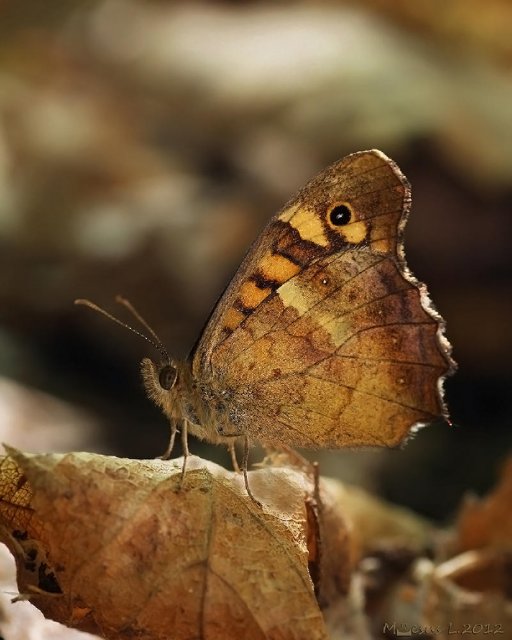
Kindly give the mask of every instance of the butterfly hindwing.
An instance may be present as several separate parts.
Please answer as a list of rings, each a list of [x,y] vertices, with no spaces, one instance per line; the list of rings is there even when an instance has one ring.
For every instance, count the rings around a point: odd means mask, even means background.
[[[318,260],[278,289],[276,295],[261,305],[245,323],[216,349],[212,356],[212,365],[223,385],[235,391],[233,398],[249,435],[267,444],[313,447],[335,447],[365,445],[396,445],[403,440],[412,424],[429,421],[444,412],[436,381],[446,372],[449,364],[438,342],[438,323],[422,306],[417,288],[400,274],[394,261],[365,251],[347,251],[330,258]],[[373,283],[372,289],[365,285],[369,278]]]

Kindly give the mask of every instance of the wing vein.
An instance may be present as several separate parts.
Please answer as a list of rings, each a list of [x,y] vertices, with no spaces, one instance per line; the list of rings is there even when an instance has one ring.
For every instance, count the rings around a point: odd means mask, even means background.
[[[338,292],[349,283],[354,281],[372,268],[390,258],[386,257],[382,258],[366,267],[334,289],[321,299],[309,308],[307,312],[298,318],[293,320],[282,328],[286,330],[295,322],[297,322],[325,300]],[[273,332],[286,308],[284,308],[281,313],[277,314],[274,323],[250,345],[244,349],[236,353],[231,359],[226,361],[228,364],[239,358],[249,349]],[[262,302],[262,304],[268,303],[277,295],[279,295],[279,289],[278,289]],[[238,329],[244,327],[245,319],[232,335],[235,336]],[[317,263],[312,263],[317,266],[321,269],[324,265]]]

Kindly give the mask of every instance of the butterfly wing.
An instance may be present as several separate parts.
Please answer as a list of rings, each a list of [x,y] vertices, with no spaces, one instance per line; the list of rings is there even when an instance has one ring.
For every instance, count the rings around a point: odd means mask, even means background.
[[[404,439],[413,424],[430,421],[444,412],[438,381],[448,370],[449,362],[438,336],[439,321],[423,308],[418,288],[401,275],[393,259],[363,250],[351,251],[320,259],[283,285],[213,353],[212,365],[224,388],[234,390],[238,416],[249,434],[265,443],[312,447],[335,447],[365,445],[397,445]]]
[[[439,380],[452,368],[447,344],[442,335],[442,321],[429,304],[424,287],[416,282],[405,267],[401,237],[410,202],[408,183],[395,164],[377,150],[350,155],[315,178],[273,218],[251,250],[215,310],[192,358],[193,375],[210,398],[226,398],[219,406],[218,424],[228,419],[235,428],[267,444],[287,444],[291,446],[332,447],[378,444],[392,446],[402,441],[414,424],[428,421],[444,412]]]
[[[235,331],[237,327],[283,284],[311,263],[314,259],[363,244],[370,244],[375,251],[389,251],[399,243],[396,234],[401,234],[410,205],[410,192],[408,182],[395,164],[380,151],[373,150],[353,154],[335,163],[314,178],[272,218],[251,248],[215,308],[191,356],[196,378],[209,368],[212,352]],[[354,218],[346,227],[334,228],[326,219],[330,206],[349,201],[354,210]]]

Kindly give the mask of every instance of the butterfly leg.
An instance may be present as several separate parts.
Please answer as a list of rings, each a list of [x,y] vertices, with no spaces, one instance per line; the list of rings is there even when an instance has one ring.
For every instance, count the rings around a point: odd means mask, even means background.
[[[246,435],[244,438],[244,444],[242,464],[242,468],[244,479],[245,486],[247,493],[254,503],[260,507],[262,507],[261,502],[256,499],[253,494],[250,488],[247,467],[248,469],[249,447],[249,440]]]
[[[183,464],[182,468],[180,481],[179,485],[180,491],[183,487],[185,477],[186,467],[187,460],[190,454],[188,446],[188,421],[184,420],[182,425],[181,434],[183,454]]]
[[[228,450],[230,454],[233,467],[234,470],[239,474],[241,470],[239,465],[238,462],[236,454],[235,444],[234,442],[230,442],[228,446]]]
[[[160,456],[158,456],[158,459],[166,460],[170,459],[171,454],[174,447],[175,440],[177,431],[177,426],[174,420],[170,422],[171,429],[171,433],[168,445],[164,453]]]

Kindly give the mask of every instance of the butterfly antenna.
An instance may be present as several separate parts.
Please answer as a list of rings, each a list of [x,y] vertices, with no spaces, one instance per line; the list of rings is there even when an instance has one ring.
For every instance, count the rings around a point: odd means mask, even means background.
[[[170,362],[169,354],[156,334],[135,309],[129,301],[117,295],[116,301],[125,306],[134,316],[149,332],[153,339],[114,316],[88,299],[75,299],[74,304],[87,307],[103,315],[112,321],[125,328],[142,338],[160,352],[161,356],[165,361]]]
[[[120,295],[116,295],[115,301],[125,307],[135,318],[148,332],[152,337],[157,344],[163,347],[161,340],[153,329],[141,315],[129,300]]]
[[[162,356],[169,362],[170,358],[162,342],[157,334],[129,300],[118,294],[115,299],[117,303],[123,305],[148,332],[152,337],[155,343]]]

